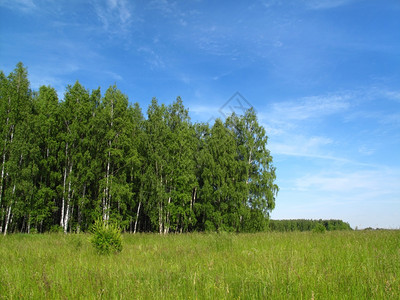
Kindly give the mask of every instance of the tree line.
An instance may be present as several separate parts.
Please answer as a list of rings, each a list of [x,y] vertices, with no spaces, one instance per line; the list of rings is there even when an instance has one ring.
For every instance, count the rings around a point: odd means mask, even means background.
[[[314,230],[314,228],[320,224],[324,226],[326,230],[330,231],[337,230],[350,230],[352,229],[348,223],[341,220],[336,220],[332,219],[328,220],[321,220],[323,219],[318,220],[296,219],[291,219],[287,220],[269,220],[269,229],[272,231],[284,232],[293,231],[310,231]]]
[[[116,222],[128,232],[151,232],[226,231],[247,232],[264,230],[267,224],[269,213],[274,207],[278,187],[274,182],[276,177],[271,155],[267,147],[267,136],[264,128],[258,124],[255,112],[252,108],[241,116],[233,114],[224,121],[217,119],[214,124],[191,122],[188,111],[179,97],[170,105],[161,104],[154,98],[144,115],[138,103],[130,104],[127,97],[115,85],[109,87],[103,95],[99,89],[89,91],[78,82],[67,87],[63,99],[59,99],[56,90],[49,86],[41,86],[37,92],[30,88],[27,69],[19,62],[15,69],[7,76],[0,70],[0,151],[0,231],[5,234],[9,232],[40,232],[53,231],[76,232],[88,230],[95,220],[100,218],[105,222]]]

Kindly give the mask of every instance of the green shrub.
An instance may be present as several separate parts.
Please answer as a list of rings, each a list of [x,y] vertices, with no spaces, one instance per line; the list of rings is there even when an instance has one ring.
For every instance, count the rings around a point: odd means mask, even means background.
[[[110,223],[106,223],[101,220],[97,220],[92,228],[92,233],[91,242],[94,247],[99,254],[107,255],[111,253],[117,253],[122,251],[122,238],[120,228],[116,224]]]

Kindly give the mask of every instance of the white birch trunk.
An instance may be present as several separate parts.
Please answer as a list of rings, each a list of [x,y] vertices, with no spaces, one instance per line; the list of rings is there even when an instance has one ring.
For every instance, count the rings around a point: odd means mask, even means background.
[[[67,205],[65,210],[64,223],[64,233],[67,233],[69,218],[70,201],[71,197],[71,176],[73,165],[71,164],[69,172],[68,192],[67,197]]]
[[[163,216],[162,202],[160,202],[159,205],[159,233],[162,234],[163,232],[163,218],[162,214]]]
[[[12,202],[11,202],[8,208],[8,210],[6,220],[4,232],[4,235],[8,234],[7,233],[8,227],[10,223],[11,211],[12,206]],[[15,183],[13,187],[12,195],[14,195],[16,186]]]
[[[106,172],[106,185],[104,191],[103,211],[103,221],[107,221],[108,209],[109,203],[108,205],[109,199],[109,180],[110,162],[110,150],[108,153],[108,158]],[[111,144],[111,141],[109,141],[109,144]]]
[[[105,209],[104,213],[103,218],[104,221],[108,222],[109,219],[111,199],[110,194],[110,176],[111,156],[111,152],[112,142],[110,139],[108,142],[109,146],[108,157],[106,175],[106,183],[105,204]],[[114,105],[114,100],[115,99],[111,98],[111,103],[110,120],[111,118],[110,124],[110,128],[114,127],[113,126]]]
[[[169,209],[167,209],[166,216],[165,220],[166,218],[164,229],[164,234],[168,234],[169,232],[170,227],[170,223],[169,219],[170,215]],[[169,205],[171,201],[171,197],[169,197],[168,200],[168,205]]]
[[[63,229],[64,227],[64,220],[65,202],[66,187],[67,173],[67,162],[66,165],[64,169],[63,184],[63,192],[61,210],[61,214],[60,225]],[[66,143],[66,147],[65,151],[66,159],[67,161],[68,153],[68,143]]]
[[[70,208],[69,200],[66,208],[66,211],[64,223],[64,233],[67,233],[68,226],[69,212],[69,206]]]
[[[137,229],[137,227],[139,215],[140,210],[141,206],[141,201],[139,201],[139,203],[137,211],[135,223],[134,228],[134,233],[136,233]]]
[[[1,174],[0,185],[0,208],[1,206],[2,199],[3,185],[4,179],[5,163],[6,154],[5,151],[5,146],[4,149],[3,158]]]
[[[8,208],[8,210],[6,218],[4,233],[4,237],[7,233],[8,227],[10,219],[11,211],[11,204]]]

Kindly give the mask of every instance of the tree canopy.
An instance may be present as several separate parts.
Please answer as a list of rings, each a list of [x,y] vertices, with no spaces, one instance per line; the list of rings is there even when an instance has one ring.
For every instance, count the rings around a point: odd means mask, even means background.
[[[191,122],[188,111],[179,96],[171,105],[161,104],[153,98],[144,116],[138,103],[130,104],[128,98],[115,85],[109,87],[103,96],[100,89],[89,91],[78,82],[66,88],[63,100],[59,99],[56,90],[49,86],[41,86],[37,92],[30,89],[27,70],[20,62],[8,76],[0,71],[0,155],[0,231],[4,234],[8,232],[36,232],[55,231],[74,232],[85,231],[99,218],[117,222],[128,232],[157,232],[220,231],[251,232],[265,229],[270,211],[274,208],[278,188],[274,181],[276,177],[271,155],[267,148],[267,136],[264,128],[259,125],[255,111],[251,109],[241,116],[233,114],[224,121],[219,119],[212,124]]]
[[[326,230],[330,231],[339,230],[350,230],[352,229],[348,223],[341,220],[329,219],[331,220],[317,220],[295,219],[291,219],[289,220],[269,220],[269,229],[272,231],[286,232],[291,231],[309,231],[313,230],[318,226],[323,226]]]

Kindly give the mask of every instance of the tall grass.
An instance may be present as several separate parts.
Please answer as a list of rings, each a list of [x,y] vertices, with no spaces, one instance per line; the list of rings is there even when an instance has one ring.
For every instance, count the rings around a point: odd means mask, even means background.
[[[309,232],[242,234],[192,234],[163,236],[151,234],[123,235],[124,249],[119,255],[99,256],[90,244],[88,235],[67,235],[59,234],[37,235],[12,235],[0,238],[0,298],[15,299],[243,299],[400,299],[400,231],[346,231],[321,234]]]

